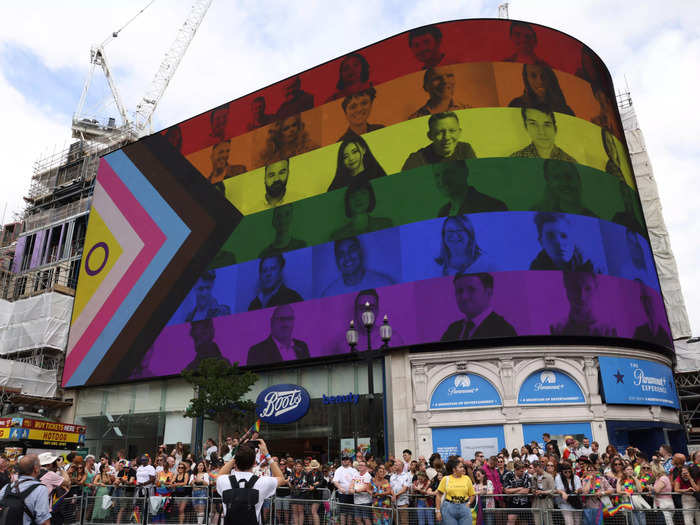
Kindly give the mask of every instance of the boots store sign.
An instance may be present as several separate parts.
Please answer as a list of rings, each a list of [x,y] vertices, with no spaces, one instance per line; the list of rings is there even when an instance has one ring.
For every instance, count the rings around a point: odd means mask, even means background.
[[[278,384],[267,388],[258,395],[256,402],[256,410],[258,418],[268,423],[275,424],[281,424],[290,423],[298,420],[304,416],[308,411],[310,404],[310,397],[307,391],[301,386],[290,384]]]

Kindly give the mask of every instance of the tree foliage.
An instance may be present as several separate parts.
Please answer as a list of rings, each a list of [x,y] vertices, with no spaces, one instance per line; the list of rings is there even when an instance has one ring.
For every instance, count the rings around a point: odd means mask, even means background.
[[[182,371],[183,378],[193,385],[197,394],[190,402],[183,417],[193,418],[202,417],[218,423],[219,442],[221,442],[223,425],[237,425],[244,424],[253,419],[255,411],[255,402],[241,399],[258,379],[257,375],[249,371],[241,371],[236,362],[232,366],[228,361],[218,358],[209,358],[201,361],[196,369]]]

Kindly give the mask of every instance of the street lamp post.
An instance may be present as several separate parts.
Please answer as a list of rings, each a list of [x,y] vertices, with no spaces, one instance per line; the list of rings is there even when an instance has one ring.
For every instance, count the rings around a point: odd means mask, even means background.
[[[374,398],[374,385],[373,362],[374,358],[371,341],[371,334],[376,321],[375,314],[370,303],[365,301],[361,315],[361,321],[367,333],[367,348],[365,353],[367,365],[368,381],[368,399],[370,403],[370,414],[372,414],[372,402]],[[391,338],[392,334],[392,329],[388,322],[388,316],[385,315],[382,323],[379,328],[382,344],[381,349],[386,349]],[[357,330],[355,326],[354,320],[351,320],[349,328],[346,333],[346,340],[350,348],[352,353],[355,353],[359,338]]]

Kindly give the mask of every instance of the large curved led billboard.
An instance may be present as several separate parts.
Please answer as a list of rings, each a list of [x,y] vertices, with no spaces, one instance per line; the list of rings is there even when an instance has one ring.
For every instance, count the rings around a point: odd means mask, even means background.
[[[637,340],[666,352],[673,346],[609,74],[594,52],[565,34],[538,25],[500,20],[462,20],[418,28],[388,39],[221,106],[108,155],[101,160],[77,292],[63,385],[79,386],[177,374],[207,357],[221,357],[250,367],[348,353],[344,337],[349,319],[359,319],[359,305],[370,302],[379,317],[388,314],[395,332],[390,346],[420,345],[450,341],[552,336],[582,342],[597,338]],[[366,348],[366,335],[361,334],[359,348]]]

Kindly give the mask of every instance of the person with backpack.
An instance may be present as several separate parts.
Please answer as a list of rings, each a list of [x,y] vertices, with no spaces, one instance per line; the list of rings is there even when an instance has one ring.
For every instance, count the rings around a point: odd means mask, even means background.
[[[274,495],[278,486],[287,483],[281,470],[270,454],[264,441],[258,439],[258,448],[263,457],[267,460],[272,475],[260,477],[253,474],[256,454],[255,450],[245,445],[240,445],[233,459],[228,462],[219,470],[216,482],[216,490],[221,497],[224,505],[224,525],[259,525],[261,510],[264,500]]]
[[[37,479],[41,469],[39,458],[35,453],[23,456],[18,462],[17,467],[19,477],[17,481],[7,485],[0,490],[0,522],[10,525],[50,525],[51,512],[50,511],[48,489],[41,483]]]

